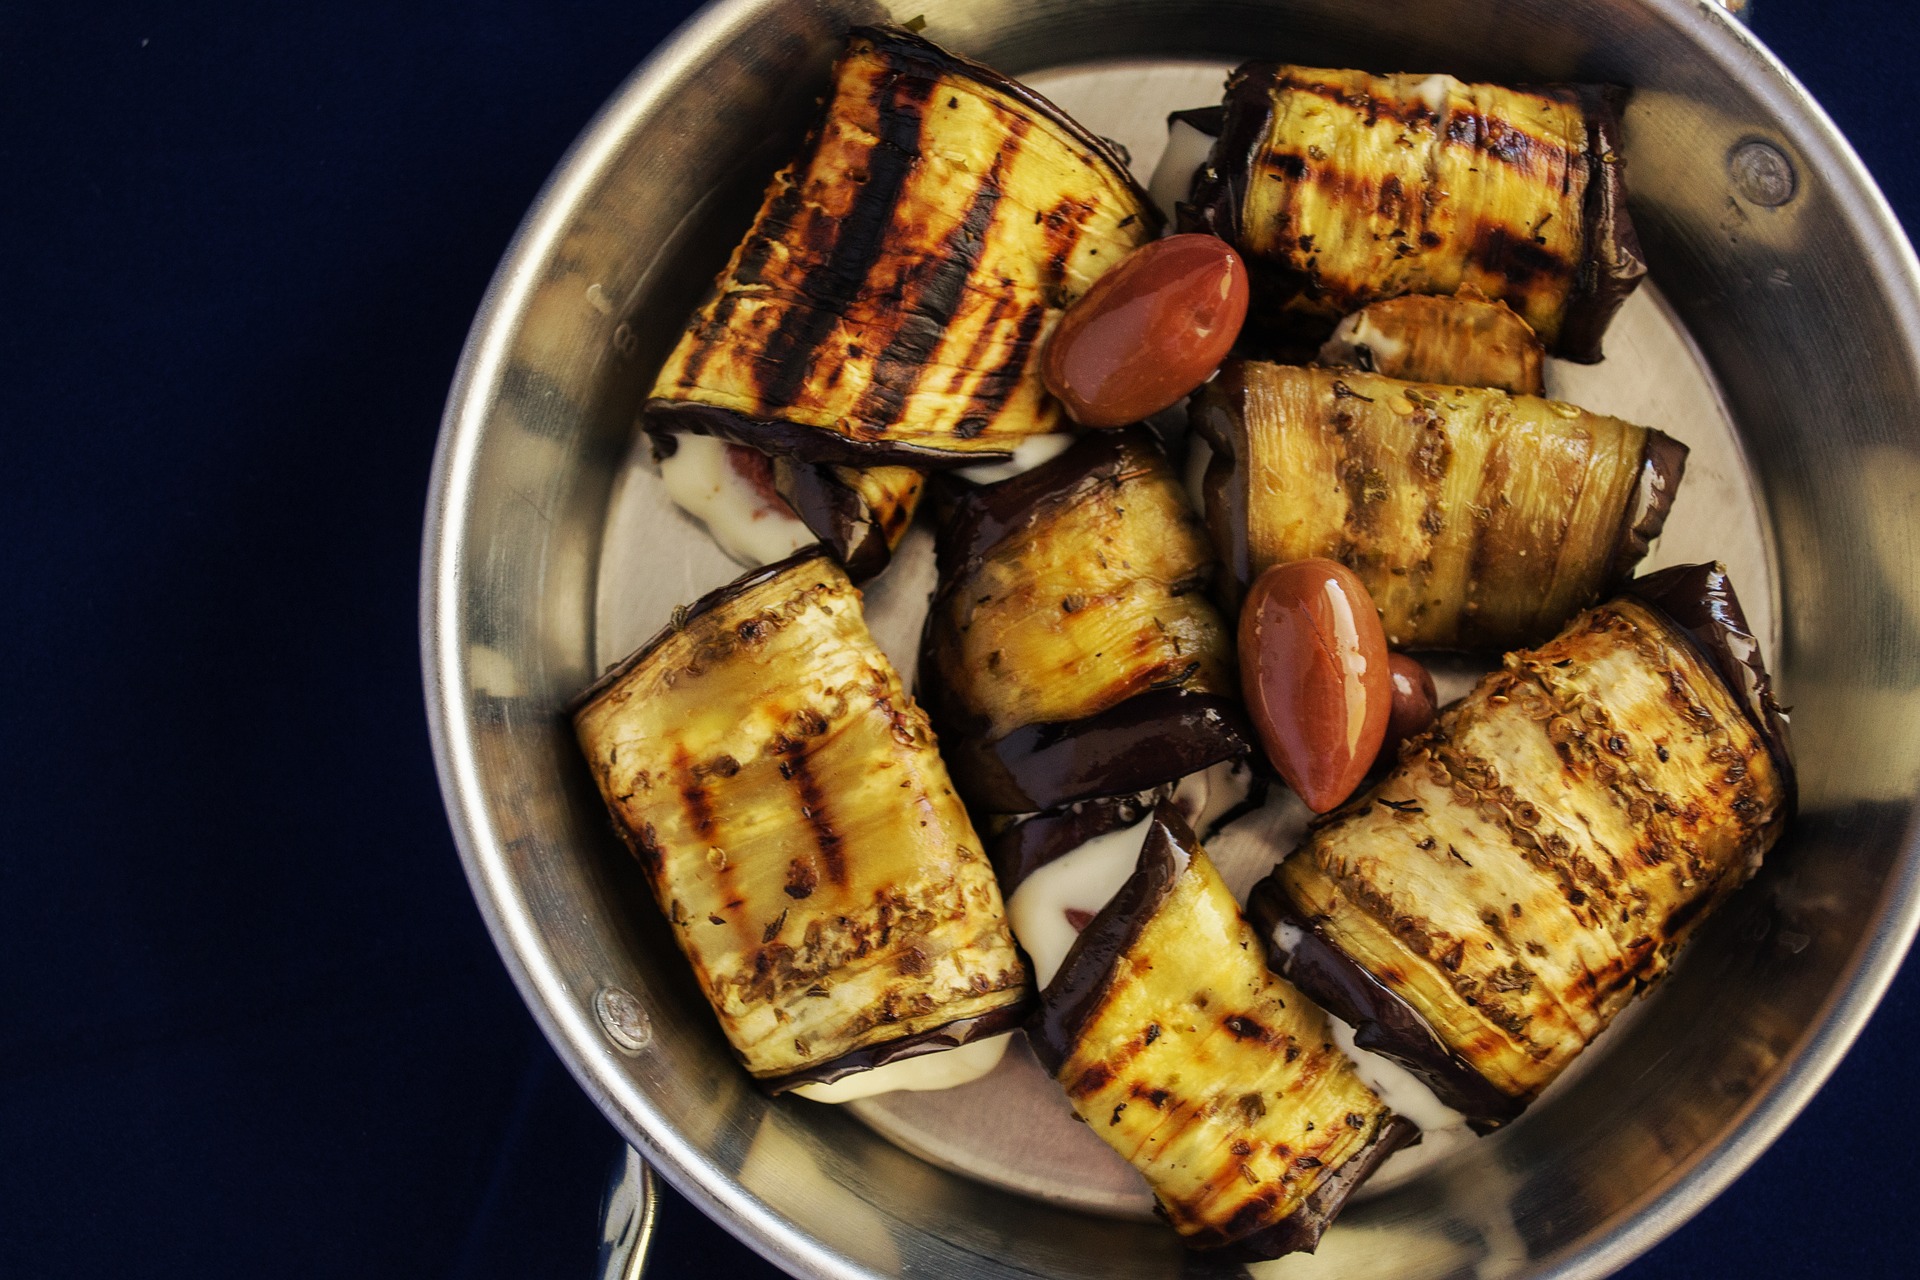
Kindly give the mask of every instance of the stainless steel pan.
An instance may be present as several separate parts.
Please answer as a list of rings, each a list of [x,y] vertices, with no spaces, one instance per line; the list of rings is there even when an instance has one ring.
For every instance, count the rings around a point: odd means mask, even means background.
[[[1685,1220],[1751,1162],[1829,1074],[1889,981],[1920,919],[1915,815],[1920,773],[1920,483],[1920,272],[1885,205],[1833,126],[1762,47],[1707,0],[1217,0],[951,0],[928,9],[930,36],[1015,74],[1111,58],[1235,60],[1250,56],[1516,80],[1607,79],[1636,87],[1625,143],[1636,219],[1661,293],[1717,383],[1755,481],[1778,592],[1779,680],[1793,709],[1804,812],[1765,870],[1702,933],[1667,984],[1601,1046],[1580,1078],[1517,1126],[1417,1180],[1353,1208],[1316,1258],[1283,1261],[1277,1275],[1602,1275]],[[443,787],[477,899],[526,998],[584,1088],[658,1170],[763,1253],[801,1275],[1159,1277],[1193,1273],[1169,1233],[964,1178],[907,1154],[849,1113],[760,1095],[736,1066],[612,836],[559,708],[595,675],[608,513],[636,501],[624,459],[649,372],[751,212],[758,189],[799,135],[843,27],[886,12],[857,1],[728,0],[705,11],[638,70],[576,144],[527,218],[478,315],[446,412],[426,530],[422,620],[428,699]],[[636,597],[671,605],[726,576],[689,525],[622,552]]]

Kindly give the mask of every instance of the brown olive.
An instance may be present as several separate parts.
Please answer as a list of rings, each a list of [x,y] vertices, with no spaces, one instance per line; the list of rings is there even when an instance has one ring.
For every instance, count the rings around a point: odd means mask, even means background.
[[[1376,758],[1385,735],[1392,698],[1385,634],[1368,591],[1354,572],[1331,560],[1309,559],[1273,566],[1253,582],[1239,619],[1239,650],[1243,690],[1253,722],[1271,762],[1312,811],[1327,813],[1352,793]]]
[[[1432,675],[1419,661],[1405,654],[1392,653],[1388,660],[1391,691],[1390,710],[1385,738],[1380,753],[1383,760],[1390,761],[1402,742],[1425,730],[1435,719],[1437,708],[1437,694]]]
[[[1207,379],[1231,349],[1247,313],[1249,289],[1245,265],[1228,243],[1211,235],[1181,234],[1144,245],[1096,281],[1062,317],[1045,351],[1042,373],[1045,384],[1075,422],[1088,427],[1117,427],[1138,421],[1175,403]]]

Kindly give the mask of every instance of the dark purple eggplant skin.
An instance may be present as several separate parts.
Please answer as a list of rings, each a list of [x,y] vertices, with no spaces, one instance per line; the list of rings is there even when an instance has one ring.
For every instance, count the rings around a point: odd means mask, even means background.
[[[802,521],[840,561],[852,581],[859,583],[877,576],[891,562],[892,548],[871,507],[857,492],[838,481],[830,469],[778,457],[772,462],[775,488]]]
[[[1346,1201],[1385,1159],[1403,1147],[1417,1143],[1420,1135],[1419,1127],[1396,1113],[1383,1125],[1372,1141],[1342,1164],[1288,1217],[1254,1234],[1208,1249],[1207,1257],[1221,1261],[1251,1263],[1271,1260],[1293,1253],[1314,1251],[1324,1232],[1341,1211]],[[1196,1237],[1192,1247],[1205,1248],[1204,1237]]]
[[[1582,364],[1602,360],[1602,338],[1614,315],[1647,273],[1647,266],[1628,208],[1618,120],[1631,92],[1621,86],[1593,84],[1552,84],[1515,87],[1527,92],[1575,93],[1587,120],[1589,181],[1583,204],[1585,222],[1584,253],[1553,354]],[[1197,173],[1187,201],[1177,207],[1176,230],[1214,234],[1237,246],[1243,242],[1241,214],[1255,155],[1270,132],[1272,100],[1259,73],[1264,63],[1242,64],[1223,103],[1213,153]],[[1257,333],[1246,348],[1251,355],[1263,348],[1291,355],[1310,342],[1315,348],[1330,333],[1333,324],[1305,317],[1266,316],[1248,326]],[[1247,263],[1255,297],[1287,298],[1311,285],[1295,272],[1274,269],[1249,256]]]
[[[1172,688],[1148,691],[1096,715],[1069,722],[1050,722],[1026,726],[989,743],[954,729],[933,712],[948,768],[970,804],[995,813],[1025,813],[1058,808],[1086,799],[1138,792],[1251,752],[1256,739],[1240,705],[1226,697]]]
[[[1048,1073],[1057,1076],[1093,1013],[1097,1011],[1115,968],[1133,946],[1146,925],[1165,902],[1186,863],[1183,852],[1198,844],[1190,828],[1170,804],[1156,807],[1135,871],[1081,933],[1040,997],[1039,1004],[1027,1021],[1028,1043]]]
[[[1135,872],[1081,933],[1027,1021],[1027,1037],[1036,1056],[1049,1073],[1057,1076],[1091,1015],[1097,1010],[1117,965],[1123,961],[1149,920],[1164,904],[1198,842],[1189,826],[1169,802],[1157,806]],[[1194,1236],[1187,1244],[1225,1262],[1266,1260],[1301,1251],[1312,1251],[1349,1196],[1386,1157],[1418,1137],[1417,1126],[1397,1115],[1390,1118],[1371,1143],[1351,1157],[1287,1218],[1251,1235],[1232,1240]]]
[[[1060,507],[1078,500],[1085,491],[1108,485],[1124,463],[1128,448],[1156,448],[1142,427],[1084,433],[1071,447],[1039,466],[997,483],[967,489],[954,495],[950,508],[943,516],[936,549],[936,568],[944,592],[956,578],[970,574],[979,561],[1006,539],[1026,529]]]
[[[1159,449],[1151,434],[1139,426],[1085,434],[1065,452],[1034,469],[995,484],[952,493],[937,539],[936,564],[940,583],[923,634],[916,694],[934,722],[950,772],[970,805],[995,813],[1032,813],[1098,797],[1141,792],[1228,759],[1251,754],[1256,740],[1237,699],[1176,688],[1152,689],[1082,720],[1030,724],[989,742],[984,721],[968,713],[938,680],[933,652],[934,629],[948,594],[963,587],[980,561],[1002,542],[1092,489],[1108,486],[1133,449]]]
[[[1217,138],[1222,130],[1225,112],[1223,107],[1217,105],[1207,107],[1186,109],[1170,113],[1166,119],[1169,129],[1176,123],[1184,123],[1206,135]]]
[[[1422,1015],[1330,942],[1316,921],[1300,913],[1271,874],[1255,885],[1248,899],[1248,915],[1269,950],[1269,966],[1354,1029],[1356,1046],[1392,1059],[1419,1075],[1444,1103],[1462,1113],[1477,1132],[1486,1133],[1516,1118],[1530,1101],[1501,1092],[1465,1060],[1446,1047]],[[1282,923],[1295,925],[1305,936],[1292,951],[1281,950],[1273,940],[1275,928]]]
[[[1589,180],[1584,200],[1586,250],[1575,290],[1569,304],[1555,354],[1580,363],[1595,363],[1602,359],[1602,339],[1615,314],[1648,273],[1647,264],[1629,213],[1620,140],[1620,118],[1631,92],[1617,85],[1569,85],[1578,95],[1588,123]]]
[[[988,841],[987,850],[1004,895],[1009,899],[1022,883],[1037,870],[1103,835],[1132,826],[1149,816],[1160,802],[1166,799],[1170,788],[1161,788],[1148,793],[1094,798],[1051,811],[1023,816]]]
[[[1619,540],[1608,570],[1609,581],[1616,584],[1624,582],[1648,552],[1652,543],[1661,533],[1684,475],[1689,450],[1685,445],[1657,430],[1651,430],[1648,435],[1640,470],[1639,484],[1623,515]]]
[[[859,1049],[789,1075],[755,1082],[767,1093],[776,1096],[806,1084],[827,1084],[887,1064],[952,1049],[1020,1028],[1031,1014],[1032,1001],[1023,1001],[974,1017],[961,1019],[902,1038]]]
[[[1683,631],[1705,656],[1760,733],[1782,775],[1787,791],[1786,813],[1790,816],[1797,811],[1797,776],[1793,762],[1788,724],[1773,692],[1771,679],[1760,656],[1761,652],[1724,566],[1716,562],[1671,567],[1631,580],[1624,592],[1656,609]]]
[[[724,605],[764,582],[805,561],[818,559],[824,564],[833,564],[833,558],[819,545],[810,545],[781,560],[750,570],[732,581],[701,596],[691,604],[676,610],[672,620],[632,653],[610,667],[590,686],[567,704],[566,713],[570,717],[595,700],[608,688],[645,660],[668,638],[684,628],[688,622]]]

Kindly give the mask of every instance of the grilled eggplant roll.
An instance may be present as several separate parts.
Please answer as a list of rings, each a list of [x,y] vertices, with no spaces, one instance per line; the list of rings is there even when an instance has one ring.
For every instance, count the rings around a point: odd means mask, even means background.
[[[796,161],[773,178],[758,216],[660,372],[645,412],[655,428],[691,427],[813,463],[949,467],[1002,459],[1024,438],[1061,428],[1062,412],[1040,384],[1039,351],[1059,314],[1108,268],[1157,234],[1162,220],[1115,151],[1029,89],[899,29],[860,28],[837,64],[825,114]]]
[[[1209,531],[1233,580],[1243,587],[1270,565],[1312,557],[1334,558],[1359,574],[1379,608],[1389,643],[1400,649],[1508,649],[1542,641],[1631,572],[1662,527],[1684,469],[1686,447],[1661,433],[1554,401],[1478,388],[1411,383],[1355,372],[1245,362],[1229,364],[1190,403],[1192,424],[1211,451],[1200,483]]]
[[[1008,1030],[1022,1017],[1025,983],[992,870],[937,752],[931,729],[866,629],[858,591],[818,548],[746,576],[703,599],[583,695],[575,715],[576,733],[620,835],[633,851],[738,1056],[772,1091],[822,1081]]]
[[[1785,731],[1737,601],[1719,566],[1685,566],[1638,581],[1630,593],[1583,614],[1547,646],[1516,653],[1404,751],[1386,780],[1318,826],[1252,895],[1255,918],[1274,932],[1276,963],[1298,986],[1358,1029],[1356,1042],[1422,1072],[1439,1096],[1485,1129],[1516,1115],[1582,1051],[1629,1001],[1661,976],[1695,925],[1754,871],[1794,809],[1794,789]]]
[[[1374,303],[1344,318],[1318,354],[1321,364],[1350,367],[1402,380],[1499,389],[1518,395],[1540,396],[1543,391],[1544,350],[1530,326],[1503,303],[1484,298],[1468,287],[1455,296],[1409,295]]]
[[[1387,1110],[1336,1046],[1325,1014],[1262,963],[1262,949],[1231,895],[1177,812],[1165,805],[1151,817],[1134,872],[1086,927],[1042,996],[1028,1034],[1037,1056],[1062,1085],[1078,1115],[1148,1178],[1163,1213],[1189,1246],[1263,1258],[1312,1249],[1345,1200],[1382,1159],[1413,1136],[1413,1127]]]
[[[1210,834],[1262,804],[1266,786],[1246,761],[1227,761],[1172,783],[1132,795],[1101,797],[1010,820],[986,842],[1006,901],[1012,930],[1028,960],[1036,985],[1046,986],[1076,938],[1134,869],[1148,817],[1162,804],[1170,804],[1191,829]]]
[[[1228,81],[1219,137],[1181,212],[1184,229],[1211,231],[1235,244],[1255,273],[1255,297],[1277,311],[1294,336],[1318,343],[1339,317],[1371,302],[1410,293],[1452,294],[1464,284],[1512,305],[1556,355],[1587,363],[1599,360],[1604,329],[1647,270],[1628,216],[1617,138],[1623,91],[1596,85],[1545,86],[1524,90],[1461,82],[1449,76],[1373,75],[1362,72],[1249,62]]]
[[[1084,435],[1069,451],[1018,477],[961,494],[938,536],[939,585],[924,632],[919,684],[962,792],[980,810],[1013,814],[1053,808],[1085,798],[1139,791],[1250,751],[1252,739],[1238,707],[1230,631],[1204,589],[1215,571],[1211,550],[1168,462],[1143,428]]]

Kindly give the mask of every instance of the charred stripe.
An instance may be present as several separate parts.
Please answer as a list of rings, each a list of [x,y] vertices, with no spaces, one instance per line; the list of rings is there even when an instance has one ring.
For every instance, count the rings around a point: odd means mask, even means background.
[[[961,218],[944,239],[919,285],[917,295],[902,300],[895,332],[876,360],[871,384],[854,414],[861,421],[888,423],[896,420],[903,404],[925,373],[927,364],[951,325],[992,228],[1002,191],[1001,181],[1008,155],[1017,154],[1030,125],[1025,118],[1016,116],[1008,118],[1008,135],[987,174],[982,178]]]
[[[816,351],[867,284],[870,272],[883,249],[907,180],[918,159],[921,121],[935,82],[889,70],[868,93],[877,114],[877,143],[869,153],[868,180],[862,184],[847,215],[839,221],[831,246],[804,274],[797,291],[807,303],[786,309],[766,346],[765,359],[758,362],[763,408],[776,409],[790,406],[807,384]]]

